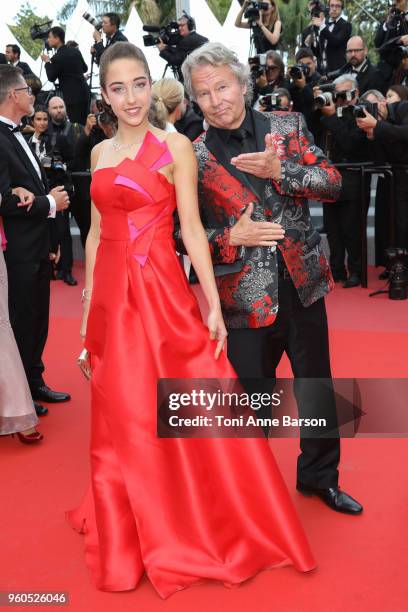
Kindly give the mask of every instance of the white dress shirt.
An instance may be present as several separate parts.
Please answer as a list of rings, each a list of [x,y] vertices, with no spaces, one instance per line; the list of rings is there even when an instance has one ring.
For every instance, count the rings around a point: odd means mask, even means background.
[[[41,170],[38,163],[33,154],[27,142],[23,136],[21,132],[14,132],[13,135],[18,141],[21,145],[29,158],[39,178],[42,183],[42,177]],[[49,217],[55,218],[56,214],[56,203],[54,197],[50,194],[48,194],[47,197],[49,201],[50,205]],[[6,117],[0,115],[0,121],[14,128],[18,126],[13,121]]]

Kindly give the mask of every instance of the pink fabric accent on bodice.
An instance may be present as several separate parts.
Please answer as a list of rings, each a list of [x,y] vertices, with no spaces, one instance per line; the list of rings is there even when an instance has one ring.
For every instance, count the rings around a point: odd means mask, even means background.
[[[138,153],[134,159],[126,158],[115,167],[97,169],[94,174],[91,189],[92,198],[102,217],[101,230],[101,239],[130,241],[132,245],[132,254],[141,266],[145,265],[154,238],[172,238],[173,224],[172,214],[176,207],[175,191],[173,186],[159,170],[174,160],[165,141],[159,141],[151,132],[147,132]],[[106,199],[107,175],[111,175],[112,198],[110,202]]]

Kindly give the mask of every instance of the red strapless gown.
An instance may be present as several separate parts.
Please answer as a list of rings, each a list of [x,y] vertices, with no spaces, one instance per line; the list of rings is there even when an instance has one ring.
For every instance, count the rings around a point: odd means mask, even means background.
[[[163,599],[201,579],[221,580],[226,586],[236,585],[262,570],[292,564],[300,571],[313,570],[315,562],[274,458],[265,439],[161,439],[156,436],[156,384],[158,378],[227,378],[236,376],[225,355],[214,361],[214,348],[175,252],[172,215],[176,205],[174,188],[158,170],[172,160],[168,147],[148,132],[141,150],[134,160],[127,159],[115,168],[103,168],[95,171],[92,183],[92,198],[102,216],[101,237],[95,265],[93,291],[85,345],[92,355],[92,383],[91,486],[81,506],[67,514],[70,524],[85,535],[86,560],[96,586],[102,590],[117,591],[135,589],[144,572]]]

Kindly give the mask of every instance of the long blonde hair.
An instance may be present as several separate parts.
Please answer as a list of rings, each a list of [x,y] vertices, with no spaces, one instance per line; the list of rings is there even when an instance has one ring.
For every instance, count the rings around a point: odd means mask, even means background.
[[[184,98],[184,87],[180,82],[172,78],[164,78],[154,83],[152,87],[152,104],[154,108],[154,114],[157,126],[164,130],[170,114],[180,105]]]
[[[274,6],[275,8],[276,9],[271,12],[270,20],[269,18],[269,23],[263,22],[266,27],[270,30],[273,30],[275,23],[279,20],[280,22],[280,17],[278,5],[276,0],[270,0],[272,7]]]

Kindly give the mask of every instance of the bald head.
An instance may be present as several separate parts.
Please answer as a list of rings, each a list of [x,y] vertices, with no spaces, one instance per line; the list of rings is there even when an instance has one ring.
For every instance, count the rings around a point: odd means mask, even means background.
[[[48,106],[48,110],[52,120],[54,123],[59,124],[63,123],[67,118],[66,111],[66,107],[64,101],[61,97],[57,96],[53,96],[49,101]]]
[[[360,36],[353,36],[348,40],[347,45],[346,51],[348,63],[354,67],[360,66],[365,60],[367,56],[368,51],[366,46],[363,40]]]

